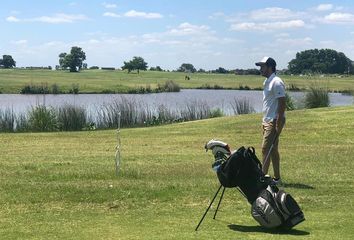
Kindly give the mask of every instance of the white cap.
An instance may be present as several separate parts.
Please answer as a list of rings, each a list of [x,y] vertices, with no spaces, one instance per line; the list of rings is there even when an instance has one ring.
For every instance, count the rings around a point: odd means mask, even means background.
[[[260,61],[255,63],[256,66],[259,66],[266,65],[270,67],[274,67],[272,66],[276,67],[276,63],[274,59],[270,57],[263,57]]]

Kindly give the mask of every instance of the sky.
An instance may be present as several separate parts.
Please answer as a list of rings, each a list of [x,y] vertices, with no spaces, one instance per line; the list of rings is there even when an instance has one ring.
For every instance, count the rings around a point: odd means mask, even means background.
[[[341,52],[354,61],[354,0],[317,1],[313,0],[198,0],[93,0],[87,1],[81,0],[41,1],[14,0],[0,2],[0,56],[7,54],[13,57],[18,67],[33,66],[58,66],[59,54],[63,52],[69,52],[72,46],[81,47],[86,54],[86,62],[88,66],[111,67],[120,68],[124,61],[129,61],[135,56],[143,57],[150,67],[158,66],[167,70],[177,69],[183,63],[192,63],[196,69],[212,70],[221,67],[228,69],[246,68],[255,68],[254,63],[264,56],[271,56],[277,61],[278,69],[286,68],[289,61],[295,58],[297,52],[315,48],[329,48]]]

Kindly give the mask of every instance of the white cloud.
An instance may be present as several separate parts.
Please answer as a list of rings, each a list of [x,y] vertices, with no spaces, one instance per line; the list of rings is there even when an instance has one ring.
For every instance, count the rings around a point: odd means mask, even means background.
[[[24,45],[28,43],[28,41],[23,39],[23,40],[12,41],[13,44],[18,45]]]
[[[354,15],[349,13],[334,12],[327,15],[323,18],[319,20],[324,23],[335,24],[354,24]]]
[[[120,18],[121,16],[118,14],[110,12],[105,12],[103,15],[103,16],[108,17]]]
[[[313,43],[313,39],[309,37],[304,37],[306,38],[280,38],[276,39],[276,42],[286,46],[289,47],[296,46],[300,46],[309,45]]]
[[[221,12],[216,12],[214,13],[207,18],[212,19],[225,18],[226,17],[225,13]]]
[[[140,12],[133,10],[127,12],[123,15],[126,17],[135,17],[149,19],[154,19],[163,18],[163,15],[162,15],[158,13],[152,13]]]
[[[289,20],[291,21],[274,22],[258,23],[252,22],[248,22],[232,24],[230,28],[231,30],[236,31],[269,31],[283,29],[298,28],[305,27],[305,22],[302,20]]]
[[[276,34],[275,37],[280,38],[287,38],[291,35],[288,33],[278,33],[280,34]]]
[[[274,7],[270,7],[272,8],[267,8],[263,9],[255,10],[250,13],[249,16],[252,20],[259,21],[267,22],[272,21],[286,19],[288,19],[296,17],[300,14],[298,13],[292,12],[291,10],[282,8]]]
[[[208,32],[210,28],[208,26],[204,25],[199,25],[201,26],[191,24],[187,22],[180,24],[178,27],[170,30],[169,33],[173,35],[180,35],[178,36],[185,35],[192,35],[204,33]]]
[[[88,18],[84,15],[81,14],[73,15],[61,13],[59,13],[52,16],[44,16],[32,18],[22,19],[12,16],[7,17],[6,20],[6,21],[11,22],[40,22],[53,24],[68,23],[72,23],[78,21],[88,20]]]
[[[76,21],[88,20],[88,18],[84,15],[80,14],[74,15],[72,15],[60,13],[58,14],[53,15],[55,16],[43,16],[36,18],[28,19],[28,21],[41,22],[54,24],[65,23],[72,23]]]
[[[113,8],[117,8],[117,5],[115,4],[103,2],[102,5],[106,8],[112,9]]]
[[[333,5],[331,4],[321,4],[317,6],[316,9],[318,11],[328,11],[333,9]]]
[[[6,18],[6,21],[11,22],[20,22],[21,20],[14,16],[10,16]]]
[[[49,41],[51,42],[47,42],[43,44],[43,46],[48,47],[60,47],[66,44],[62,43],[64,42],[58,41]]]

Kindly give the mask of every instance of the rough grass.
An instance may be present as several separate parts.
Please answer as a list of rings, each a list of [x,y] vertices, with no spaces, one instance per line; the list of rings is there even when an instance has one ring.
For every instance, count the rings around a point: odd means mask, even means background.
[[[289,232],[267,231],[257,225],[250,215],[250,206],[236,190],[227,189],[216,220],[212,220],[213,208],[196,234],[194,230],[218,186],[217,178],[211,169],[212,158],[211,153],[205,153],[203,146],[210,138],[218,138],[227,142],[234,148],[241,146],[254,146],[259,154],[261,140],[260,115],[256,114],[221,118],[147,128],[123,129],[121,133],[122,149],[122,164],[119,176],[115,176],[114,159],[116,140],[115,131],[8,134],[0,134],[0,150],[1,154],[0,169],[0,239],[332,239],[353,239],[354,214],[353,193],[354,183],[352,172],[354,165],[354,107],[349,107],[294,111],[287,113],[288,120],[281,139],[282,168],[285,189],[295,197],[305,213],[306,221]]]
[[[205,86],[218,86],[225,89],[238,89],[245,86],[251,89],[262,89],[264,77],[253,75],[217,74],[200,73],[188,74],[190,80],[185,79],[186,73],[174,72],[165,72],[141,71],[140,74],[134,73],[129,74],[123,71],[88,70],[77,73],[71,73],[67,71],[33,70],[15,69],[0,69],[0,92],[5,93],[19,93],[24,86],[29,85],[40,85],[55,86],[63,92],[73,91],[73,86],[77,86],[80,93],[104,93],[127,92],[149,86],[152,90],[162,86],[168,82],[172,81],[181,88],[205,88]],[[319,74],[312,76],[281,76],[289,89],[306,89],[314,82],[324,82],[330,91],[353,91],[354,81],[354,75],[347,76],[329,75],[320,76]]]

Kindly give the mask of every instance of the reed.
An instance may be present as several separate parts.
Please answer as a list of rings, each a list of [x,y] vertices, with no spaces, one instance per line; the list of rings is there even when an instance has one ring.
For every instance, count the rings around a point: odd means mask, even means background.
[[[180,113],[181,117],[184,121],[190,121],[204,119],[209,118],[211,115],[211,108],[207,103],[203,101],[199,101],[195,100],[187,103],[184,109],[182,109]]]
[[[25,114],[16,115],[13,111],[8,110],[4,112],[0,112],[0,131],[33,132],[66,131],[75,131],[101,129],[113,129],[118,127],[118,120],[120,117],[120,127],[123,128],[160,125],[177,122],[190,121],[225,116],[221,108],[211,108],[205,101],[192,101],[187,103],[184,108],[180,109],[170,108],[162,104],[155,106],[149,106],[132,98],[122,96],[112,102],[98,107],[95,115],[89,114],[84,107],[76,106],[68,104],[55,109],[44,105],[38,105],[33,107]]]
[[[64,131],[78,131],[84,129],[87,125],[87,116],[85,108],[68,104],[58,108],[57,114],[58,126],[59,130]]]
[[[291,96],[287,93],[286,94],[286,109],[287,111],[291,111],[296,109],[294,102]]]
[[[57,131],[58,129],[58,123],[56,114],[53,108],[49,107],[47,107],[44,105],[38,105],[34,107],[28,112],[28,119],[29,129],[34,132],[44,132]]]
[[[13,132],[15,128],[15,125],[16,117],[13,111],[13,109],[9,109],[9,108],[2,111],[0,109],[0,131],[3,132]]]
[[[320,87],[319,85],[315,84],[311,86],[309,90],[305,95],[305,107],[307,108],[311,108],[328,107],[330,104],[328,89],[324,87]]]
[[[16,126],[15,127],[15,131],[18,132],[29,132],[30,130],[30,126],[27,114],[20,114],[15,117]]]
[[[249,100],[250,99],[245,98],[241,98],[241,99],[234,98],[234,100],[231,104],[231,106],[235,115],[247,114],[254,113],[255,111],[254,107],[252,105]]]

